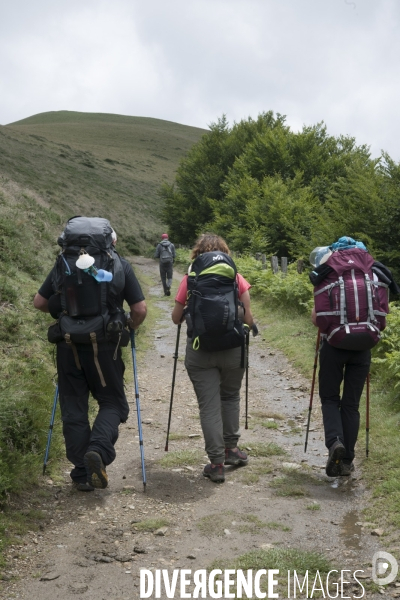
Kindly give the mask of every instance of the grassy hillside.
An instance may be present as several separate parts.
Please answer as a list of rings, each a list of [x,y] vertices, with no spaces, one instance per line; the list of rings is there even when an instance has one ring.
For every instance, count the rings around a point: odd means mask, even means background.
[[[179,161],[206,130],[155,119],[104,114],[81,113],[66,111],[39,114],[6,126],[0,126],[0,188],[10,180],[40,197],[41,204],[57,213],[64,219],[75,214],[95,215],[110,218],[119,235],[122,249],[124,242],[131,251],[142,250],[158,238],[162,225],[160,215],[160,201],[157,194],[160,184],[166,181],[172,182]]]

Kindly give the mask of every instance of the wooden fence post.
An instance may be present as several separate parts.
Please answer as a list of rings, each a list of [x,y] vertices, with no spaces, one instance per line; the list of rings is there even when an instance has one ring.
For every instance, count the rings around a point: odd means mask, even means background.
[[[272,270],[274,274],[278,273],[279,269],[278,261],[278,257],[276,256],[272,256],[270,260],[271,260],[271,264]]]
[[[266,261],[266,255],[264,254],[261,255],[262,269],[266,269],[267,268]]]
[[[281,257],[281,270],[284,275],[288,274],[287,273],[287,257]]]
[[[297,271],[300,275],[303,272],[304,268],[304,260],[300,259],[297,262]]]

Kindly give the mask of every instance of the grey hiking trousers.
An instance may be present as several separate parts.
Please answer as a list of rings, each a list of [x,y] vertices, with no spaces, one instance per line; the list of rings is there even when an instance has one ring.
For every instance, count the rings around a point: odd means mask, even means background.
[[[186,351],[185,365],[195,390],[199,406],[201,425],[205,441],[205,449],[211,464],[223,464],[225,459],[225,448],[236,448],[240,435],[239,421],[240,411],[240,390],[245,368],[240,368],[242,348],[236,348],[224,351],[208,352],[192,349],[192,341],[188,339]]]

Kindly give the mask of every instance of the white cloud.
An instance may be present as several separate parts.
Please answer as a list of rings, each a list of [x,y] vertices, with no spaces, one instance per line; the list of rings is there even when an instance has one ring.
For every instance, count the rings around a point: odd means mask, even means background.
[[[101,0],[58,2],[53,0],[15,1],[0,10],[0,122],[5,123],[40,112],[62,109],[150,116],[205,127],[225,112],[231,122],[271,109],[287,115],[289,124],[295,128],[325,120],[330,134],[353,134],[359,143],[370,143],[374,155],[385,148],[396,160],[400,160],[400,126],[396,117],[400,86],[396,77],[400,43],[399,35],[400,7],[397,0],[301,0],[168,0],[116,0],[112,3]]]

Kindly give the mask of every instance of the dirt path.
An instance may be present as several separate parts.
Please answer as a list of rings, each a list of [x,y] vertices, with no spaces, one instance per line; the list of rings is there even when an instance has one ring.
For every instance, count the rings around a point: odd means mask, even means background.
[[[185,568],[194,570],[208,567],[217,559],[229,560],[257,548],[295,548],[323,553],[339,569],[367,569],[378,543],[367,528],[361,528],[361,510],[366,500],[361,479],[330,480],[324,476],[326,453],[322,438],[318,401],[313,415],[308,452],[304,455],[304,431],[308,407],[309,382],[302,380],[282,355],[267,345],[268,330],[251,340],[249,390],[250,417],[248,430],[242,429],[241,447],[249,449],[249,466],[239,469],[227,468],[226,484],[216,485],[202,477],[202,466],[206,461],[195,396],[183,365],[185,339],[181,339],[175,391],[169,453],[164,452],[176,331],[170,319],[171,301],[162,297],[157,265],[153,260],[136,258],[135,266],[155,281],[149,295],[155,296],[159,314],[152,347],[139,364],[139,382],[148,485],[144,495],[142,484],[134,396],[129,390],[131,414],[127,423],[121,427],[116,462],[108,468],[110,484],[106,490],[83,494],[72,490],[66,474],[64,485],[42,484],[51,494],[38,506],[47,518],[39,531],[32,532],[11,549],[4,575],[15,579],[0,582],[0,597],[36,600],[66,600],[80,594],[88,600],[129,600],[139,597],[139,569]],[[167,527],[159,536],[142,528],[152,525],[150,518]],[[166,468],[159,463],[166,457],[175,463]],[[185,460],[180,465],[178,451]],[[282,449],[286,454],[273,454]]]

